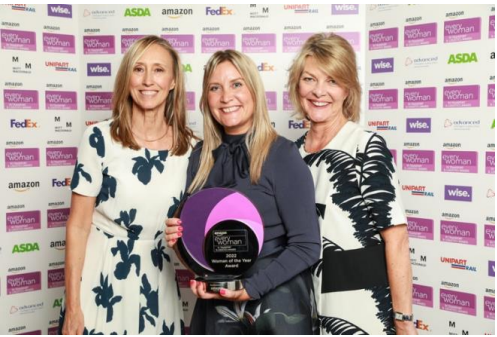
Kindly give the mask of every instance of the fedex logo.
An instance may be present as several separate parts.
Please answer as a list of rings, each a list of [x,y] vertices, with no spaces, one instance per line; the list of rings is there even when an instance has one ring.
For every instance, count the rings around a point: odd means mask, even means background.
[[[288,128],[291,129],[300,129],[309,128],[310,126],[310,122],[306,120],[299,121],[289,120],[288,124]]]
[[[14,119],[11,119],[10,122],[10,127],[13,128],[38,128],[38,123],[33,121],[29,119],[25,119],[24,121],[18,121]]]
[[[71,180],[72,179],[68,178],[63,179],[65,180],[59,181],[56,179],[52,179],[52,187],[63,187],[70,186],[71,182]]]
[[[472,201],[472,187],[470,186],[458,186],[446,185],[445,188],[445,200],[461,201],[470,202]]]
[[[206,15],[233,15],[233,10],[225,7],[219,7],[218,9],[214,9],[210,7],[206,7]]]

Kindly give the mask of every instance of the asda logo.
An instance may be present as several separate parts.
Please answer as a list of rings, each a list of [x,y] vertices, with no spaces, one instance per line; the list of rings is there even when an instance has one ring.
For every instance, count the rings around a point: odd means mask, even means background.
[[[52,307],[55,308],[59,308],[63,305],[62,304],[63,299],[61,298],[59,299],[55,299]]]
[[[470,53],[472,54],[466,53],[460,53],[456,54],[451,54],[448,61],[448,64],[454,64],[465,63],[478,62],[477,56],[476,53]]]
[[[19,253],[25,253],[27,252],[40,251],[38,243],[24,243],[22,244],[14,245],[13,249],[12,250],[12,254]]]
[[[183,72],[192,72],[192,68],[190,64],[182,64]]]
[[[126,8],[124,15],[126,17],[130,17],[128,16],[135,17],[151,16],[151,14],[149,8]]]

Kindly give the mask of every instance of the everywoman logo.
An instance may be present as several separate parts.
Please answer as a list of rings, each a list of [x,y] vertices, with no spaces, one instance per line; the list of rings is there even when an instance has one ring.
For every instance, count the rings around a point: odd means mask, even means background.
[[[442,220],[440,226],[440,240],[444,242],[459,243],[459,244],[476,245],[477,243],[477,229],[476,224]]]
[[[476,316],[476,295],[468,293],[460,292],[444,289],[440,289],[440,309],[443,310],[462,314]]]
[[[480,106],[480,85],[465,85],[463,86],[447,86],[443,88],[443,108],[457,108],[476,107]]]
[[[413,294],[412,296],[413,300],[413,304],[416,305],[433,308],[433,289],[432,287],[415,284],[413,284]]]
[[[427,87],[423,88],[404,88],[404,109],[425,109],[436,108],[436,87]]]
[[[476,17],[478,18],[473,18],[450,21],[444,21],[444,43],[450,43],[468,41],[477,40],[481,40],[481,17]]]
[[[412,217],[407,217],[407,226],[409,237],[413,238],[429,240],[434,240],[434,223],[433,219],[429,219]]]
[[[0,29],[1,43],[1,48],[4,49],[13,50],[32,51],[36,51],[36,32],[14,30]]]
[[[383,49],[398,48],[398,27],[394,28],[390,28],[377,30],[371,30],[369,33],[369,50],[378,50]]]

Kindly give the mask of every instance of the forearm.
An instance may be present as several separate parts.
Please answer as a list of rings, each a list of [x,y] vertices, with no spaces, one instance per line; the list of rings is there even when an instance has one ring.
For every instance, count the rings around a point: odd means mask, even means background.
[[[410,260],[408,236],[406,227],[402,225],[391,229],[396,231],[395,236],[386,241],[385,252],[386,256],[387,270],[392,300],[393,312],[400,312],[404,314],[412,314],[412,272]],[[411,332],[415,331],[413,327],[413,322],[405,321],[395,321],[396,329],[408,334],[407,330]]]
[[[66,308],[71,309],[80,307],[80,285],[86,250],[86,245],[88,237],[89,231],[75,226],[68,226],[66,233],[66,248],[65,263],[65,276],[66,298]]]

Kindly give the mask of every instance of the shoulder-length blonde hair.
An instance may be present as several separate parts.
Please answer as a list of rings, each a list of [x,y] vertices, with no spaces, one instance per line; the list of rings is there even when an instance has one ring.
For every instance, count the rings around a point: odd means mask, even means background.
[[[186,153],[191,144],[191,139],[194,138],[193,132],[186,126],[186,97],[184,76],[180,58],[178,54],[169,43],[168,41],[157,36],[150,35],[137,40],[128,50],[124,56],[116,76],[113,95],[113,121],[111,127],[111,135],[114,140],[122,143],[123,147],[129,147],[135,150],[141,149],[132,134],[131,130],[132,126],[132,105],[133,101],[130,94],[129,85],[134,66],[147,49],[153,45],[158,45],[165,49],[170,55],[173,61],[173,67],[175,86],[169,93],[166,99],[166,104],[164,112],[164,116],[168,126],[172,126],[173,132],[173,141],[171,154],[176,155],[182,155]]]
[[[347,120],[358,122],[360,115],[360,110],[361,88],[359,83],[355,52],[347,40],[338,35],[331,33],[327,34],[323,33],[318,33],[309,37],[298,54],[289,70],[289,77],[287,85],[290,99],[296,109],[296,113],[299,118],[304,119],[306,114],[300,101],[299,91],[299,82],[305,66],[305,61],[307,57],[311,56],[315,59],[322,71],[335,80],[348,94],[343,104],[343,114]]]
[[[267,157],[272,144],[277,139],[277,133],[273,128],[269,118],[264,87],[256,66],[252,60],[247,56],[235,50],[225,50],[214,53],[208,61],[205,67],[203,82],[203,89],[200,104],[200,109],[203,114],[203,119],[204,141],[201,154],[199,169],[189,189],[190,192],[200,189],[205,183],[214,164],[214,159],[212,153],[222,142],[223,126],[218,123],[213,117],[208,103],[209,87],[209,83],[212,75],[217,66],[224,62],[230,62],[237,70],[241,75],[244,80],[245,84],[250,92],[254,103],[253,121],[245,139],[250,157],[250,180],[252,184],[257,184],[260,178],[263,164]]]

